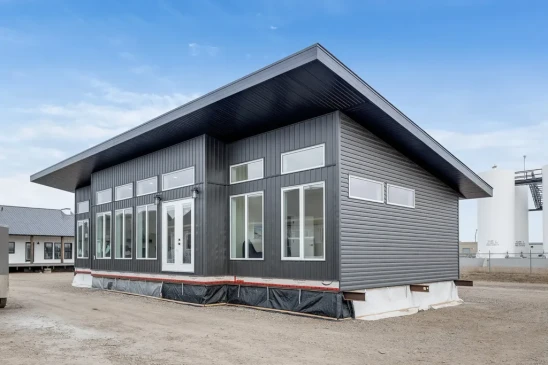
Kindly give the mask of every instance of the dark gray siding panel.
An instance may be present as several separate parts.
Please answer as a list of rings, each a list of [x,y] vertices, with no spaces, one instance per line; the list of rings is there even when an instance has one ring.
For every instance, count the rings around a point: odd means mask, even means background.
[[[91,213],[91,203],[90,199],[91,195],[91,186],[87,186],[75,190],[75,204],[74,211],[77,212],[77,206],[79,202],[90,201],[90,211]],[[91,258],[85,259],[78,259],[76,249],[77,251],[77,242],[74,243],[75,251],[75,268],[90,268],[91,262]],[[76,214],[74,233],[75,231],[75,242],[77,239],[77,222],[81,220],[90,220],[90,213],[89,213]]]
[[[340,147],[341,151],[340,173],[341,277],[341,289],[346,290],[380,287],[458,279],[458,196],[456,192],[360,125],[341,113]],[[415,208],[408,208],[348,198],[348,174],[350,174],[413,189],[415,190]]]
[[[229,261],[229,274],[242,276],[320,280],[338,280],[338,233],[335,221],[336,213],[338,183],[337,174],[337,113],[332,113],[249,138],[227,145],[229,165],[264,158],[265,179],[230,185],[228,196],[258,191],[264,191],[264,261]],[[325,261],[316,262],[308,261],[281,261],[281,187],[325,181],[326,211],[326,246]],[[289,174],[281,175],[281,153],[324,143],[326,147],[326,167]],[[226,244],[229,256],[229,239],[227,235]],[[224,207],[228,216],[228,202]]]
[[[222,142],[206,135],[206,171],[205,198],[206,202],[205,223],[205,227],[206,242],[203,249],[204,259],[204,275],[226,275],[228,264],[228,164],[227,156],[226,145]]]
[[[136,181],[154,176],[158,177],[158,188],[163,201],[173,200],[191,197],[194,186],[203,191],[205,157],[204,156],[204,147],[205,135],[200,137],[190,140],[98,172],[92,175],[91,196],[91,254],[95,256],[95,222],[97,213],[111,211],[113,220],[112,235],[114,245],[114,212],[119,209],[133,207],[134,219],[134,237],[136,232],[135,221],[136,207],[154,203],[155,194],[151,194],[100,205],[95,205],[96,192],[112,187],[113,193],[116,186],[132,183],[134,184],[134,196],[136,191]],[[135,241],[133,245],[133,258],[129,260],[115,259],[113,246],[112,250],[111,259],[92,260],[92,269],[128,272],[146,272],[157,273],[161,272],[161,244],[162,240],[161,223],[161,204],[158,208],[157,225],[157,260],[148,260],[136,259],[135,248]],[[195,202],[195,274],[202,275],[203,249],[203,217],[205,210],[205,195],[200,193]],[[186,168],[195,166],[195,185],[161,192],[161,175],[170,172]]]

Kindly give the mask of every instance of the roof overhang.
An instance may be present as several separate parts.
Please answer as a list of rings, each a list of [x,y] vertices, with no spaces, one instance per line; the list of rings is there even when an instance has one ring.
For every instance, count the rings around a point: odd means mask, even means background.
[[[230,142],[307,119],[338,110],[343,112],[390,144],[451,187],[463,198],[479,198],[492,196],[492,188],[471,170],[379,94],[320,45],[316,44],[188,103],[141,125],[71,157],[31,176],[31,181],[37,183],[71,192],[80,187],[89,185],[92,173],[197,136],[207,134],[226,142]]]

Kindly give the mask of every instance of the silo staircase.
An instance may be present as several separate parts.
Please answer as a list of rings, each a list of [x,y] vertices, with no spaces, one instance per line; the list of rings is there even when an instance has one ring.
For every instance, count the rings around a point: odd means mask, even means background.
[[[528,185],[530,189],[533,201],[535,208],[529,211],[541,211],[543,208],[543,194],[542,173],[542,169],[537,169],[533,170],[529,170],[519,171],[515,173],[515,186],[524,185]]]

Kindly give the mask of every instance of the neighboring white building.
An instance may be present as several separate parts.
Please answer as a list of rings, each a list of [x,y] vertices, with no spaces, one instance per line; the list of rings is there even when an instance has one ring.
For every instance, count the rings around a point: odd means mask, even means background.
[[[9,266],[17,268],[32,267],[73,266],[75,254],[74,225],[74,215],[67,210],[21,207],[0,205],[0,224],[9,227]]]

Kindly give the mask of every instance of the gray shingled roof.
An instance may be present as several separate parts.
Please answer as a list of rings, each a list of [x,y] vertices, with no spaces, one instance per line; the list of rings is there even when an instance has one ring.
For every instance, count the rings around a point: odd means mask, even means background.
[[[55,236],[74,236],[74,214],[65,214],[63,211],[56,209],[34,208],[0,205],[0,225],[9,227],[9,234],[14,235],[32,235]]]

